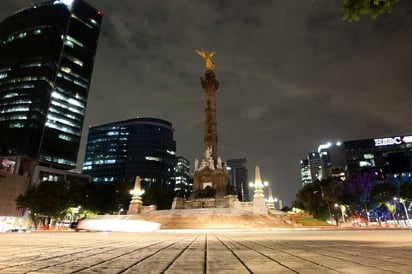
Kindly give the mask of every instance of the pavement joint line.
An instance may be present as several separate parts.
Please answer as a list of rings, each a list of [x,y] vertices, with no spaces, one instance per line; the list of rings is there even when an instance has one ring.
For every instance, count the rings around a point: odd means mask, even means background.
[[[224,246],[235,256],[238,260],[249,272],[249,273],[253,273],[253,272],[246,264],[246,263],[242,261],[240,257],[232,250],[234,249],[229,248],[229,246],[221,240],[218,236],[214,235],[221,243]]]
[[[99,262],[93,265],[91,265],[89,266],[71,273],[76,273],[81,272],[85,270],[108,262],[111,261],[115,260],[127,254],[134,253],[143,249],[154,246],[159,245],[164,242],[159,242],[146,247],[136,249],[132,251],[125,253],[123,253],[114,257],[109,260],[103,261],[104,262]],[[127,268],[122,271],[118,272],[119,273],[124,273],[129,269],[135,265],[139,264],[140,262],[144,261],[162,251],[162,249],[159,249],[148,256],[140,260],[139,260]],[[169,244],[163,248],[167,248],[172,245],[179,241],[180,240],[177,240],[170,244]]]
[[[298,251],[304,251],[308,252],[309,251],[314,254],[316,254],[323,257],[327,257],[351,263],[355,263],[359,265],[361,265],[369,267],[371,266],[367,264],[361,263],[361,260],[357,260],[356,262],[353,260],[349,260],[341,257],[333,256],[329,254],[322,253],[309,248],[307,249],[300,249],[294,248],[289,247],[289,248],[294,249]],[[344,272],[336,271],[338,270],[332,268],[328,266],[323,264],[318,264],[321,266],[341,273],[345,273]],[[375,268],[375,270],[386,271],[388,270],[384,269],[374,266],[372,266],[372,268]],[[301,256],[297,256],[300,258],[306,260],[311,261]],[[399,273],[401,272],[396,272],[395,270],[391,270],[393,274],[394,273]],[[296,256],[295,254],[289,253],[291,255]],[[359,257],[354,257],[353,255],[353,258],[357,258]],[[289,252],[284,252],[287,253]]]
[[[0,273],[23,273],[48,274],[87,273],[189,273],[193,274],[202,273],[288,273],[396,273],[409,274],[412,267],[412,261],[408,259],[412,254],[412,235],[409,230],[329,231],[298,231],[252,232],[205,230],[193,230],[189,231],[162,231],[150,233],[21,233],[0,233],[0,241],[2,245],[0,252]]]
[[[179,239],[164,247],[163,248],[156,251],[142,259],[137,261],[128,267],[123,270],[118,272],[119,274],[121,273],[125,273],[134,267],[142,262],[143,262],[149,259],[157,254],[162,252],[166,249],[174,245],[183,239]],[[186,236],[185,238],[187,238]]]
[[[91,256],[95,256],[104,253],[118,249],[124,248],[124,246],[118,246],[120,247],[115,246],[117,247],[113,247],[110,249],[105,248],[107,247],[98,248],[98,250],[102,250],[102,251],[91,254]],[[53,265],[49,265],[34,270],[32,271],[37,271],[64,264],[68,263],[66,262],[77,261],[78,259],[79,258],[75,258],[71,260],[67,260],[63,262],[57,263]],[[35,262],[48,261],[51,259],[62,258],[67,257],[68,254],[63,254],[62,255],[50,257],[46,257],[40,260],[38,260]],[[85,253],[89,251],[98,251],[94,248],[91,248],[85,251],[80,251],[73,253],[69,254],[70,255],[79,254]],[[25,265],[23,264],[32,264],[34,263],[30,261],[18,265],[14,265],[10,267]],[[151,245],[140,248],[141,249],[149,247],[154,245],[156,244],[151,244]],[[6,269],[4,268],[0,270]],[[132,245],[132,243],[129,244]]]
[[[187,246],[180,251],[164,270],[163,272],[167,271],[176,261],[185,251],[187,251],[188,248],[199,238],[200,234],[198,234]]]
[[[249,249],[254,251],[268,259],[270,259],[270,260],[275,262],[280,265],[292,271],[292,272],[299,273],[301,273],[297,271],[284,264],[277,260],[259,251],[248,246],[244,244],[241,243],[239,244]]]
[[[203,270],[203,274],[206,274],[207,272],[207,264],[208,250],[207,245],[208,247],[208,232],[206,232],[205,235],[204,252],[204,257]]]

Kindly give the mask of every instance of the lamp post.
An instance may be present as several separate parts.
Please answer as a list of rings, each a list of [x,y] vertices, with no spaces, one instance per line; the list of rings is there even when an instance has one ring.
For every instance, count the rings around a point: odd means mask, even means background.
[[[399,198],[399,202],[403,207],[406,215],[407,222],[407,226],[410,226],[411,225],[410,222],[408,211],[405,204],[406,200],[402,198]],[[398,199],[397,197],[394,197],[394,198],[395,203]]]
[[[249,184],[250,187],[254,188],[253,205],[253,210],[255,213],[262,214],[267,214],[267,208],[265,203],[264,194],[264,190],[263,192],[264,187],[270,185],[266,182],[262,182],[260,172],[260,170],[258,166],[256,166],[255,171],[255,181]]]
[[[341,210],[342,218],[343,223],[345,223],[345,215],[344,217],[345,213],[345,207],[344,205],[340,205],[336,203],[334,204],[335,208],[339,208]]]
[[[141,188],[140,182],[142,179],[138,176],[136,176],[134,188],[130,191],[130,194],[132,194],[132,199],[129,205],[129,209],[127,213],[128,215],[136,214],[140,213],[142,210],[142,201],[141,197],[144,193],[145,191],[142,189]]]

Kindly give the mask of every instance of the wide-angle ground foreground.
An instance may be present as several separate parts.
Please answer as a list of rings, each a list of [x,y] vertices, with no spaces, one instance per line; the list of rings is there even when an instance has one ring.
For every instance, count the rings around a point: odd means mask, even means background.
[[[61,232],[0,233],[0,273],[238,273],[407,273],[411,273],[412,265],[412,234],[410,230],[354,230],[245,232],[234,232],[219,230],[161,230],[153,233]]]

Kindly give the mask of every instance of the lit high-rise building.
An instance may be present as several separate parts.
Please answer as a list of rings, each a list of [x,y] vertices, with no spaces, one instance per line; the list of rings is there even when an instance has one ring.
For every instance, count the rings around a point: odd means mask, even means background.
[[[308,158],[301,161],[301,176],[303,184],[308,183],[310,178],[312,182],[318,179],[329,177],[337,177],[344,181],[355,178],[360,175],[368,173],[377,181],[390,181],[399,185],[405,181],[409,181],[412,177],[412,136],[408,135],[400,136],[367,139],[346,141],[342,142],[323,144],[318,147],[318,152],[312,152],[308,154]],[[308,168],[311,172],[309,177]]]
[[[231,184],[235,187],[238,197],[239,201],[250,201],[249,194],[248,171],[248,170],[245,164],[246,164],[247,160],[244,158],[240,159],[231,159],[226,161],[227,168],[230,179]]]
[[[312,183],[311,171],[310,170],[309,161],[306,157],[306,159],[302,159],[300,163],[300,167],[301,181],[303,186],[309,183]]]
[[[77,181],[90,182],[90,176],[69,171],[77,166],[76,165],[87,101],[102,18],[102,13],[81,0],[57,0],[33,4],[11,15],[0,23],[0,188],[4,190],[0,195],[0,229],[6,219],[15,222],[21,219],[24,209],[17,210],[14,198],[26,190],[28,185],[42,181]]]
[[[146,188],[153,184],[161,184],[169,187],[172,191],[174,188],[174,170],[176,154],[176,143],[173,138],[173,131],[172,124],[167,121],[155,118],[136,118],[97,126],[89,128],[85,157],[83,165],[83,173],[91,175],[93,183],[110,183],[122,181],[134,182],[137,175],[142,178],[142,187]]]
[[[13,14],[0,23],[0,162],[15,174],[32,174],[35,166],[44,166],[66,170],[72,169],[76,167],[78,153],[95,57],[102,18],[102,13],[82,0],[56,0],[34,4]]]
[[[192,184],[190,176],[190,162],[185,158],[181,156],[177,156],[179,157],[176,157],[175,168],[175,186],[174,191],[180,193],[180,195],[183,195],[187,197],[189,196],[192,190]]]
[[[333,143],[330,142],[325,144],[319,145],[318,152],[322,160],[322,165],[324,173],[324,177],[340,177],[344,176],[344,171],[346,163],[345,158],[344,147],[342,143],[343,142],[339,142]]]

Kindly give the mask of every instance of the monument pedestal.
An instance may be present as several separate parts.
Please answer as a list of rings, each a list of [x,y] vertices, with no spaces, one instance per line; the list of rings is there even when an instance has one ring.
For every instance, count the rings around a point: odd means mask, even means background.
[[[223,169],[213,170],[207,167],[203,169],[195,171],[193,177],[193,189],[195,198],[202,198],[202,191],[205,191],[208,186],[215,191],[214,195],[213,195],[216,199],[220,199],[226,196],[227,187],[229,183],[230,179],[227,173],[224,172]],[[205,192],[204,195],[206,198],[209,194]]]
[[[268,214],[268,210],[266,206],[264,197],[253,198],[253,212],[256,214]]]
[[[141,200],[139,201],[132,200],[130,204],[129,203],[129,208],[127,212],[128,215],[135,215],[141,213],[143,210],[143,206]]]
[[[143,205],[142,201],[141,196],[144,192],[145,191],[141,189],[141,185],[140,183],[141,179],[140,176],[136,176],[135,181],[134,188],[130,192],[132,195],[132,199],[129,205],[129,208],[127,212],[128,215],[133,215],[141,213],[143,210]]]

